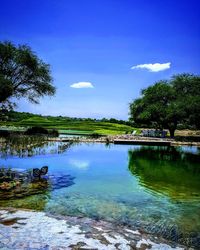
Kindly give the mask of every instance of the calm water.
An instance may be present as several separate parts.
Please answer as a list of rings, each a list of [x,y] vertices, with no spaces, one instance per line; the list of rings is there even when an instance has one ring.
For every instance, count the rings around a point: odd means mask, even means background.
[[[18,200],[6,201],[0,201],[0,206],[25,207],[39,209],[53,213],[65,215],[85,216],[100,219],[133,225],[137,226],[149,232],[152,232],[177,241],[195,245],[199,245],[200,219],[200,150],[195,147],[160,147],[138,146],[114,145],[106,146],[103,144],[79,144],[68,147],[64,144],[60,143],[52,143],[41,148],[36,148],[29,158],[25,152],[24,157],[13,156],[4,153],[0,159],[0,166],[16,168],[17,169],[28,169],[45,165],[49,166],[49,173],[56,175],[70,174],[74,178],[74,185],[56,190]]]

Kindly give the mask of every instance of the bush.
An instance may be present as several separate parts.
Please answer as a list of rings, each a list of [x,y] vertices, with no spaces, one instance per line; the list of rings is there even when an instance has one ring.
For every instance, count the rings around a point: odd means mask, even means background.
[[[9,137],[10,136],[10,132],[6,130],[0,130],[0,137]]]
[[[34,127],[28,128],[25,133],[27,135],[36,135],[40,134],[45,135],[43,134],[48,135],[48,130],[42,127],[36,126]]]
[[[54,137],[58,137],[59,135],[59,134],[58,130],[54,129],[53,128],[50,132],[49,130],[49,135]]]
[[[97,139],[102,136],[103,135],[101,135],[97,133],[93,133],[89,136],[93,139]]]

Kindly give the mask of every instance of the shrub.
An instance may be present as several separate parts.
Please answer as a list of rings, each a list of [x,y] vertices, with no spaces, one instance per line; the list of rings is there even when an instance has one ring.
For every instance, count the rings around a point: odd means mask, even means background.
[[[10,132],[6,130],[0,130],[0,137],[9,137],[10,136]]]
[[[102,136],[103,135],[101,135],[97,133],[92,133],[90,136],[91,138],[96,139]]]
[[[48,135],[48,130],[42,127],[36,126],[34,127],[28,128],[25,133],[27,135],[32,135],[43,134]]]
[[[58,137],[59,135],[59,134],[58,130],[54,129],[53,129],[49,131],[49,135],[54,137]]]

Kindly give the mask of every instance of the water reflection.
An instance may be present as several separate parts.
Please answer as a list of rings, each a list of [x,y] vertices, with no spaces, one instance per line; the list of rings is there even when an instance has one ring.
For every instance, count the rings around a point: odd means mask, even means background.
[[[0,142],[0,157],[2,158],[6,158],[10,156],[26,157],[30,157],[36,155],[42,155],[50,153],[51,154],[60,154],[68,150],[73,143],[71,142],[65,143],[59,142],[55,143],[55,142],[48,141],[46,137],[40,136],[12,136],[3,141]]]
[[[70,159],[69,162],[72,167],[83,170],[88,170],[89,166],[90,166],[90,162],[87,160]]]
[[[48,173],[47,179],[41,180],[36,182],[32,181],[31,172],[32,174],[31,162],[29,161],[25,168],[12,168],[12,171],[14,171],[16,176],[20,175],[25,177],[20,185],[17,186],[8,190],[0,189],[0,206],[11,206],[15,207],[28,208],[40,210],[44,210],[45,206],[47,202],[50,198],[50,194],[52,190],[60,189],[64,187],[68,187],[74,184],[74,178],[68,174],[64,174],[60,175],[56,173]],[[15,135],[0,141],[0,158],[4,158],[3,162],[5,163],[5,169],[8,169],[7,160],[12,158],[14,156],[21,158],[25,158],[40,155],[57,154],[61,154],[67,151],[71,146],[72,142],[67,143],[47,141],[47,138],[42,136],[23,136]],[[0,164],[0,170],[4,168],[4,164]]]
[[[69,187],[75,184],[74,177],[68,174],[58,175],[54,174],[48,175],[38,180],[30,179],[29,172],[25,173],[23,172],[24,178],[22,182],[17,186],[10,189],[4,190],[0,188],[0,206],[5,207],[9,207],[24,208],[29,209],[44,210],[47,202],[51,197],[51,191],[58,190],[64,188]],[[20,174],[21,177],[21,173]]]
[[[138,177],[140,184],[149,190],[153,192],[158,193],[165,195],[174,200],[200,200],[200,165],[199,167],[200,159],[200,155],[197,150],[196,154],[186,151],[186,149],[172,147],[147,147],[143,146],[143,147],[128,151],[129,161],[128,167],[133,175]]]
[[[42,210],[52,213],[66,215],[79,216],[83,216],[112,221],[116,223],[124,223],[141,228],[144,231],[154,233],[163,237],[191,246],[198,246],[200,237],[200,199],[199,195],[200,187],[199,181],[200,177],[199,168],[200,153],[196,147],[182,147],[178,148],[168,147],[147,147],[124,145],[116,145],[110,144],[109,147],[99,143],[91,144],[80,143],[71,147],[66,143],[49,142],[44,148],[45,155],[35,155],[31,158],[27,157],[20,158],[7,155],[5,159],[0,158],[0,165],[9,166],[13,168],[20,169],[39,168],[45,165],[49,166],[49,173],[57,177],[54,183],[59,186],[57,189],[52,188],[46,192],[20,199],[0,201],[0,206],[24,207]],[[67,181],[59,179],[65,175],[69,175],[76,178],[71,180],[75,185],[66,186]],[[127,163],[129,164],[129,171],[127,171]],[[127,154],[129,157],[129,163],[127,160]]]

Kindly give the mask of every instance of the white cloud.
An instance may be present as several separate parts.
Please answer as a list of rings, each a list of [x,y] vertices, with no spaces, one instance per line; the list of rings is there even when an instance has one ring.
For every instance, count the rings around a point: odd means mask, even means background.
[[[170,68],[171,63],[169,62],[167,63],[161,63],[147,64],[143,64],[137,65],[132,67],[131,69],[146,69],[151,72],[157,72],[165,70]]]
[[[78,83],[74,83],[70,85],[70,87],[75,88],[94,88],[93,84],[90,82],[76,82]]]

